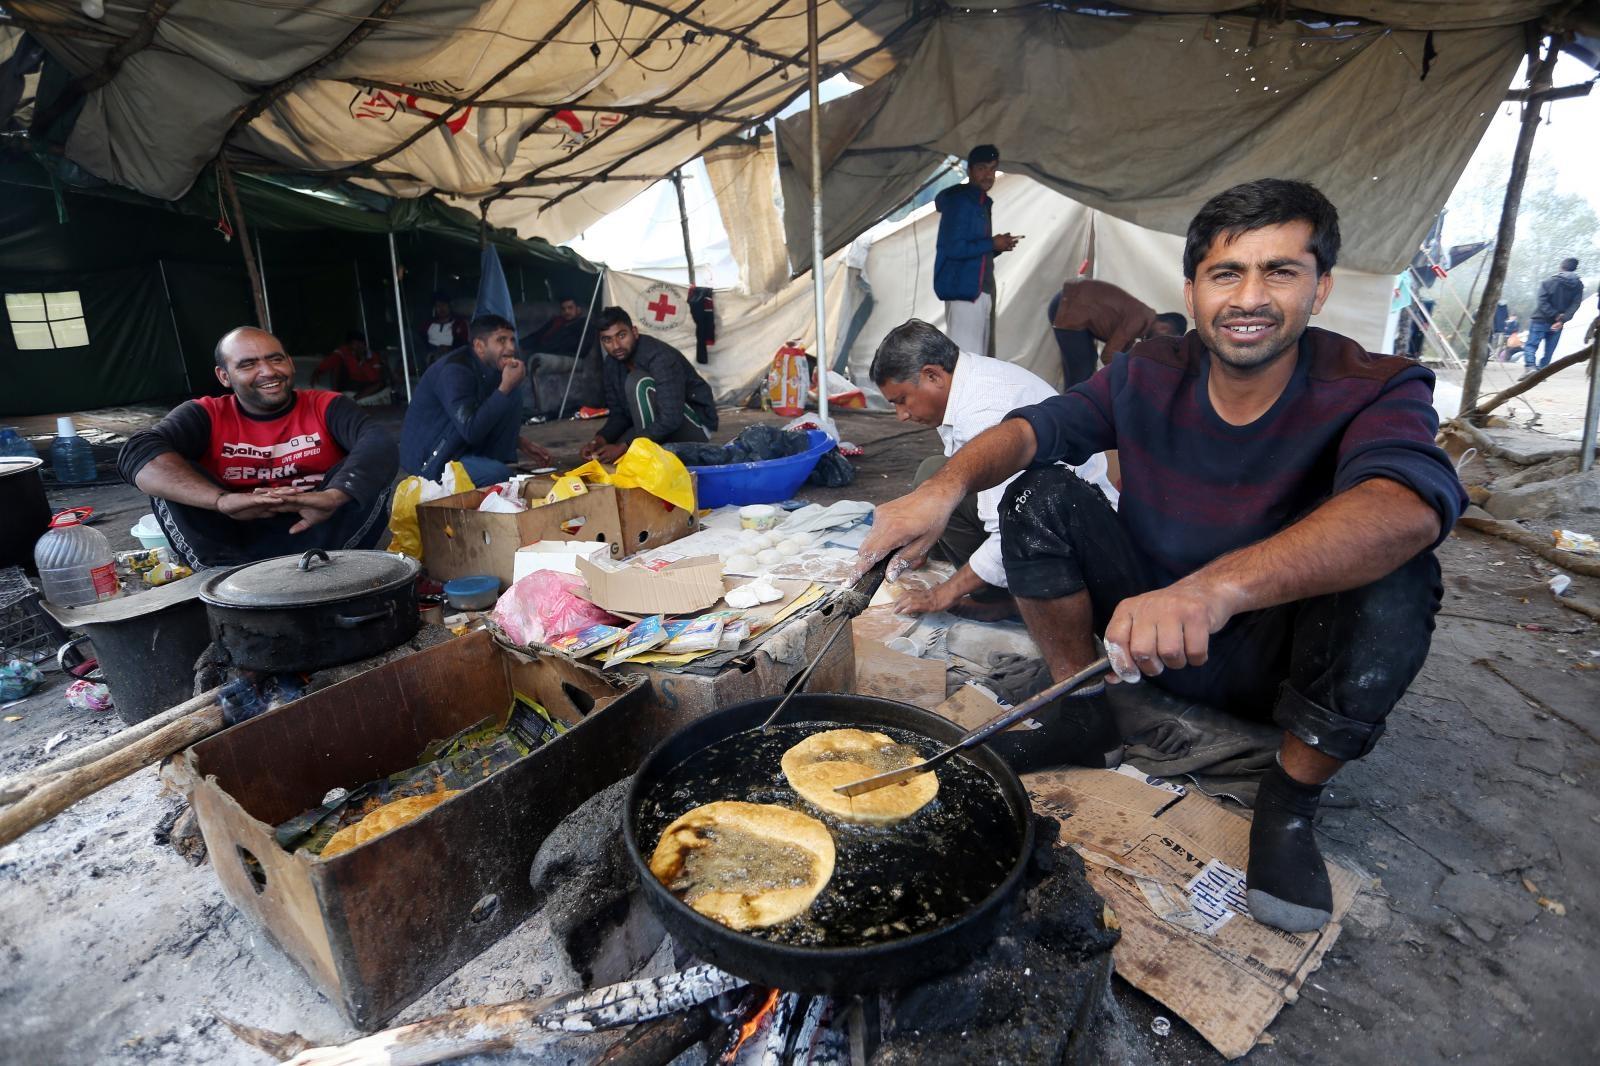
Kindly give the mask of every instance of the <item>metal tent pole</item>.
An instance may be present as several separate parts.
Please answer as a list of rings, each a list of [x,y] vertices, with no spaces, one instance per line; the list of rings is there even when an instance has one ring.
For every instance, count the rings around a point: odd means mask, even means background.
[[[164,259],[158,259],[158,266],[168,307],[175,340],[183,369],[186,387],[193,393],[193,385],[183,346],[164,262]]]
[[[586,341],[596,304],[606,275],[607,267],[602,264],[599,272],[580,336],[580,339],[556,418],[561,421],[565,416],[565,409],[576,370],[584,355]]]
[[[818,419],[826,426],[828,419],[827,373],[828,367],[825,319],[825,295],[821,151],[820,132],[818,5],[817,0],[807,0],[808,72],[810,128],[810,157],[812,204],[812,265],[815,311],[816,351],[818,374]]]
[[[270,317],[267,309],[263,282],[258,272],[257,261],[252,249],[247,219],[235,185],[231,171],[225,159],[219,156],[216,163],[216,172],[231,211],[233,228],[239,238],[242,256],[251,288],[258,324],[262,329],[271,330]]]
[[[369,330],[359,267],[359,259],[354,259],[353,263],[359,312],[362,332],[370,350],[372,342],[372,338]]]
[[[392,229],[388,235],[388,239],[395,300],[396,313],[408,405],[412,399],[412,385],[410,368],[409,351],[395,238]]]
[[[255,252],[257,257],[263,310],[265,317],[265,330],[269,333],[273,332],[273,326],[269,292],[264,264],[264,256],[262,242],[258,235],[254,243]]]

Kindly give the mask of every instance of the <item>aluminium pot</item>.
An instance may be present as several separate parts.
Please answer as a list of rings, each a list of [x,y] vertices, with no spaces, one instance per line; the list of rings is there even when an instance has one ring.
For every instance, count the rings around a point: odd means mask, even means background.
[[[624,815],[624,840],[648,904],[670,934],[694,956],[756,985],[809,994],[852,994],[905,987],[962,966],[986,949],[1018,905],[1034,843],[1034,822],[1030,800],[1017,774],[995,753],[982,747],[959,755],[987,777],[999,796],[999,828],[1008,834],[1006,866],[995,887],[953,920],[910,936],[859,945],[820,947],[778,942],[734,930],[696,912],[655,879],[647,864],[660,833],[647,825],[646,808],[664,780],[679,781],[682,770],[704,760],[705,750],[738,734],[759,729],[779,698],[775,696],[742,703],[696,719],[663,742],[642,764],[629,790]],[[965,731],[956,723],[920,708],[896,701],[850,694],[796,694],[785,712],[783,724],[804,724],[812,728],[893,728],[923,737],[932,750],[956,741]],[[769,802],[771,769],[752,766],[741,772],[718,768],[709,780],[720,794],[682,800],[691,806],[714,798]],[[961,862],[959,849],[940,856],[928,852],[920,861]],[[896,870],[887,870],[885,882],[893,881]]]
[[[213,639],[222,646],[235,666],[268,673],[304,673],[374,657],[412,638],[420,627],[415,587],[421,564],[406,556],[378,551],[313,549],[299,556],[282,556],[234,568],[208,577],[200,589],[210,622]]]

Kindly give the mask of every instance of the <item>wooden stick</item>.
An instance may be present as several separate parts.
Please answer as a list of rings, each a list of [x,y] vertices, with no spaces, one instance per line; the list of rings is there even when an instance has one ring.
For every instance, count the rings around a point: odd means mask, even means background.
[[[1566,569],[1578,574],[1600,577],[1600,562],[1556,547],[1548,537],[1542,537],[1512,523],[1490,518],[1463,516],[1457,523],[1467,528],[1497,536],[1530,550]]]
[[[0,812],[0,846],[10,843],[31,829],[47,821],[77,801],[224,728],[222,707],[214,704],[192,712],[145,737],[99,760],[61,773]]]
[[[222,686],[218,686],[101,740],[66,754],[50,762],[0,783],[0,807],[15,802],[40,785],[61,773],[99,760],[151,734],[177,720],[215,703]]]
[[[1564,369],[1588,361],[1591,357],[1592,346],[1555,361],[1543,368],[1525,376],[1499,393],[1457,417],[1460,421],[1483,416],[1510,399],[1536,386],[1552,375]]]
[[[1584,615],[1596,621],[1600,621],[1600,608],[1583,600],[1559,595],[1556,600],[1559,604],[1573,611]]]

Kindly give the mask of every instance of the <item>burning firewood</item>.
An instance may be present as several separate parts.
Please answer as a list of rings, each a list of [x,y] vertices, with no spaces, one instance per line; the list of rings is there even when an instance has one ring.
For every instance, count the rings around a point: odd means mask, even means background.
[[[587,992],[458,1009],[428,1019],[388,1029],[341,1045],[310,1047],[296,1034],[279,1034],[229,1024],[240,1038],[272,1054],[292,1054],[291,1066],[418,1066],[489,1051],[535,1051],[551,1041],[553,1032],[579,1033],[600,1031],[685,1012],[725,992],[744,986],[745,982],[708,964],[675,973],[620,984]]]

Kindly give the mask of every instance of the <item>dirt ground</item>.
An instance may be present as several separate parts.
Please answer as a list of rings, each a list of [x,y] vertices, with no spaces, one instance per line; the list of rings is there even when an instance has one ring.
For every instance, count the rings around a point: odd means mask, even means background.
[[[1538,557],[1499,540],[1461,529],[1441,549],[1447,595],[1429,659],[1375,752],[1340,775],[1318,825],[1325,849],[1377,876],[1379,888],[1360,899],[1326,962],[1247,1059],[1254,1063],[1590,1061],[1600,1034],[1593,976],[1600,966],[1600,625],[1558,604],[1543,586],[1554,569]],[[260,1063],[267,1057],[234,1039],[219,1017],[332,1042],[354,1035],[296,968],[224,900],[209,865],[193,869],[155,834],[178,804],[149,768],[77,805],[0,852],[0,1040],[9,1061],[48,1063]],[[445,1007],[563,991],[574,979],[550,953],[536,918],[423,997],[402,1016],[419,1018]],[[69,709],[57,674],[43,692],[3,713],[20,719],[0,724],[0,777],[38,764],[47,741],[64,732],[57,756],[116,730],[115,716]],[[842,433],[867,447],[855,486],[807,497],[885,500],[904,490],[913,467],[937,446],[933,434],[878,416],[844,415]],[[1176,1017],[1169,1038],[1148,1037],[1151,1018],[1168,1012],[1118,981],[1119,1007],[1147,1036],[1137,1061],[1212,1063],[1219,1057]],[[117,547],[131,546],[125,531],[146,507],[126,486],[52,492],[54,503],[95,505]],[[568,422],[529,431],[558,452],[588,438],[590,427]],[[475,1061],[589,1062],[596,1048],[576,1041],[535,1059],[502,1057]],[[1600,580],[1576,577],[1572,594],[1600,604]],[[725,434],[756,418],[730,411]]]

